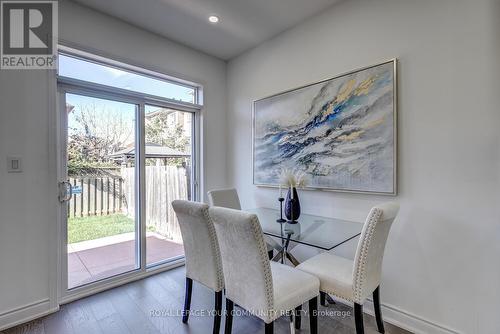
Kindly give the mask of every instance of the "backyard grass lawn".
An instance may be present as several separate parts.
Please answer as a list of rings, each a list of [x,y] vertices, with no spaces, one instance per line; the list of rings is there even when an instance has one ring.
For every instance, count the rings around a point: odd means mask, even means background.
[[[82,241],[91,240],[114,235],[135,231],[135,224],[134,220],[122,214],[112,214],[105,216],[96,216],[86,217],[68,218],[68,242],[69,244]]]

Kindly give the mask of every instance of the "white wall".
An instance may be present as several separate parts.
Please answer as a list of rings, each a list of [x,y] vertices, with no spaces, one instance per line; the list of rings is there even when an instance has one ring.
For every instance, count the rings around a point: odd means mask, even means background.
[[[48,152],[55,147],[49,140],[49,131],[54,131],[51,115],[55,116],[53,104],[55,81],[48,71],[0,71],[0,329],[6,326],[57,307],[53,264],[57,263],[55,250],[56,198],[55,187],[56,183],[55,162]],[[225,142],[225,97],[226,63],[99,13],[64,0],[60,2],[59,12],[60,38],[74,46],[81,46],[89,50],[127,62],[204,84],[203,136],[204,142],[204,190],[226,185]],[[24,158],[24,174],[6,174],[6,155],[18,155]]]
[[[400,215],[393,228],[387,245],[383,271],[382,298],[386,318],[424,333],[457,332],[466,333],[499,333],[500,320],[497,314],[500,306],[500,225],[498,205],[500,200],[499,97],[500,51],[498,38],[500,5],[496,0],[468,1],[464,0],[412,1],[390,0],[350,0],[335,5],[330,9],[231,61],[228,66],[228,161],[229,183],[238,189],[244,207],[273,206],[277,191],[252,186],[251,147],[252,101],[282,91],[395,57],[399,59],[399,194],[396,198],[376,196],[313,191],[300,193],[303,211],[322,215],[361,219],[373,204],[394,199],[401,203]],[[351,243],[339,252],[346,256],[352,256],[355,243]]]
[[[49,118],[50,92],[55,93],[49,86],[49,77],[47,71],[8,71],[0,70],[0,287],[0,329],[7,324],[57,307],[55,300],[55,290],[49,286],[49,274],[51,267],[50,256],[54,257],[58,254],[48,254],[51,237],[50,224],[55,222],[54,199],[47,195],[55,195],[51,181],[48,140],[49,136]],[[18,174],[7,174],[7,155],[21,156],[24,173]]]

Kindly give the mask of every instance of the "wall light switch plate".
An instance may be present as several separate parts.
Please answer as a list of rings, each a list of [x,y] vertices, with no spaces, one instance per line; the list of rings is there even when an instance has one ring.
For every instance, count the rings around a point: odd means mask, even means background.
[[[8,173],[18,173],[22,172],[22,159],[19,157],[8,156],[7,159],[7,169]]]

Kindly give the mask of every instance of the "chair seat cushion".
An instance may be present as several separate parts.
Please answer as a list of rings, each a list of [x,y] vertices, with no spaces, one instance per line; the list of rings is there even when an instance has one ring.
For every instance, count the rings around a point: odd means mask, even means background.
[[[322,253],[309,259],[297,266],[298,269],[316,276],[320,281],[320,290],[339,297],[346,300],[354,301],[353,280],[353,261],[345,258],[328,253]]]
[[[298,306],[319,295],[319,280],[314,276],[286,265],[276,262],[270,262],[273,281],[274,299],[274,307],[275,315],[274,319],[264,319],[264,321],[269,322],[274,320],[280,316],[285,312],[294,309]]]

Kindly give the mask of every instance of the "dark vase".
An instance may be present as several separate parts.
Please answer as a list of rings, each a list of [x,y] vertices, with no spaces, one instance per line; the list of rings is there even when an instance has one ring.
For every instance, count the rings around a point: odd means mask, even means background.
[[[285,204],[285,209],[284,207],[285,215],[289,221],[297,221],[300,216],[300,204],[298,194],[296,189],[295,187],[289,189],[287,193]],[[291,197],[291,193],[292,189],[293,189],[293,200]]]

